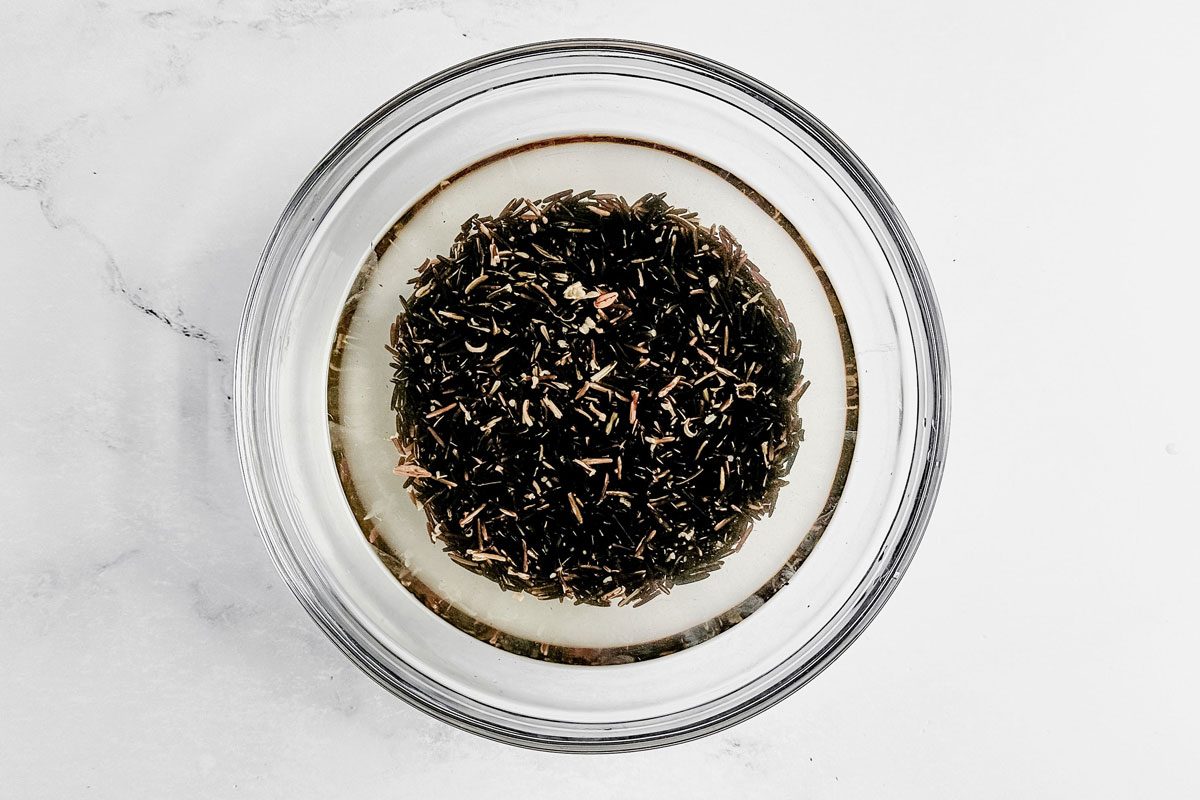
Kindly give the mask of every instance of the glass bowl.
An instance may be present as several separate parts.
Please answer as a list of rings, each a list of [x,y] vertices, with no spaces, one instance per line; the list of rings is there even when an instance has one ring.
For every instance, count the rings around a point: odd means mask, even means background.
[[[237,356],[237,437],[247,491],[268,550],[287,583],[322,629],[364,672],[405,701],[451,724],[506,743],[559,751],[627,751],[684,741],[725,728],[778,702],[829,665],[878,613],[910,561],[929,517],[943,468],[949,397],[944,338],[935,299],[912,235],[874,176],[836,136],[797,104],[748,76],[705,58],[655,45],[605,40],[548,42],[501,51],[446,70],[398,95],[357,125],[313,170],[287,205],[265,249],[245,310]],[[554,604],[497,588],[451,564],[425,536],[421,514],[381,500],[396,487],[376,478],[377,444],[386,445],[390,388],[382,337],[393,310],[379,299],[398,295],[423,251],[443,252],[470,208],[492,214],[511,196],[539,196],[567,188],[633,193],[667,186],[675,203],[729,221],[797,326],[814,389],[802,399],[807,449],[773,515],[757,524],[747,546],[711,577],[629,610]]]

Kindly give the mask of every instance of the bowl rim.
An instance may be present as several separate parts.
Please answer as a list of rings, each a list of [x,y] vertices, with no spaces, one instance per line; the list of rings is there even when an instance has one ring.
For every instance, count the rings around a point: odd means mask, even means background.
[[[945,334],[938,305],[919,248],[893,201],[867,167],[837,135],[796,102],[750,75],[703,56],[672,47],[630,40],[589,38],[542,41],[494,51],[444,69],[389,99],[357,124],[323,156],[289,200],[263,248],[244,306],[235,356],[235,431],[243,482],[260,533],[272,561],[307,613],[353,662],[380,685],[421,710],[456,727],[498,741],[534,749],[562,752],[612,752],[646,749],[689,741],[728,728],[777,704],[819,674],[854,642],[881,610],[909,566],[930,518],[945,467],[950,406],[950,381]],[[461,697],[454,705],[424,691],[408,676],[396,676],[359,638],[347,635],[347,610],[330,608],[330,598],[319,596],[303,563],[305,558],[281,532],[281,516],[290,513],[277,505],[276,475],[266,468],[258,438],[263,421],[256,407],[255,380],[264,325],[263,306],[281,267],[290,263],[280,249],[289,244],[293,253],[302,251],[307,242],[289,241],[298,223],[298,211],[354,146],[397,110],[452,81],[487,68],[524,59],[574,54],[615,56],[664,63],[690,71],[753,98],[811,137],[838,165],[879,218],[895,252],[893,271],[902,270],[912,294],[909,322],[914,328],[917,381],[916,442],[901,504],[903,525],[887,558],[863,578],[863,588],[844,603],[855,611],[811,658],[731,707],[696,715],[707,704],[643,721],[660,720],[657,726],[628,732],[607,724],[554,722],[567,733],[552,735],[532,730],[528,722],[547,723]],[[470,713],[471,704],[490,710],[502,723]],[[682,713],[692,715],[688,721],[670,722]]]

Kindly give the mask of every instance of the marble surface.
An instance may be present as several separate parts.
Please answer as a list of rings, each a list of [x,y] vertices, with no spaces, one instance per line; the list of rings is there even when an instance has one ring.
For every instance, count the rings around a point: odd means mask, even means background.
[[[748,4],[482,0],[206,0],[6,0],[0,13],[0,636],[0,795],[11,798],[508,796],[507,788],[584,798],[751,795],[813,797],[1198,796],[1194,749],[1200,739],[1195,571],[1200,549],[1194,499],[1200,476],[1195,345],[1197,132],[1194,3],[768,3]],[[918,558],[886,611],[841,660],[800,693],[741,727],[690,745],[618,758],[530,754],[459,733],[410,709],[369,682],[325,640],[278,579],[256,535],[240,482],[232,433],[231,362],[240,311],[261,245],[289,194],[338,135],[387,97],[434,70],[503,45],[575,34],[653,39],[714,55],[792,94],[846,138],[888,186],[921,241],[948,320],[955,380],[951,462],[939,507]]]

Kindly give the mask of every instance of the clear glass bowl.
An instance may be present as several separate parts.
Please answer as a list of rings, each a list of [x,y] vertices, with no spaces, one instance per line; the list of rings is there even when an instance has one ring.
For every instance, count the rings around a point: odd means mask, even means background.
[[[451,724],[505,742],[549,750],[609,752],[682,742],[725,728],[777,702],[813,678],[848,646],[881,609],[912,557],[931,512],[943,466],[947,435],[948,375],[941,320],[916,244],[883,188],[844,143],[801,107],[745,74],[694,55],[653,45],[614,41],[560,41],[506,50],[448,69],[395,97],[354,128],[315,168],[289,203],[268,243],[246,306],[237,356],[237,434],[245,482],[263,537],[280,572],[312,617],[350,658],[380,684],[417,707]],[[785,498],[767,526],[802,543],[760,588],[714,620],[642,646],[587,650],[629,657],[571,659],[571,647],[531,654],[490,627],[462,623],[402,584],[363,535],[362,512],[347,498],[335,453],[339,402],[330,403],[330,363],[349,298],[362,288],[362,267],[394,225],[453,175],[533,144],[581,137],[643,142],[686,155],[744,188],[757,203],[793,226],[830,297],[844,340],[845,429],[829,504],[810,520]],[[702,587],[642,614],[651,628],[713,593]],[[787,274],[767,275],[789,312],[805,302]]]

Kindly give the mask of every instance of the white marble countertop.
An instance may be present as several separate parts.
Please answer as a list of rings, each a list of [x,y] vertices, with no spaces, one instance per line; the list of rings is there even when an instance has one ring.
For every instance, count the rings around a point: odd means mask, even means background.
[[[0,14],[0,587],[0,796],[17,798],[408,797],[508,796],[507,787],[574,798],[657,797],[1197,797],[1194,757],[1200,731],[1195,570],[1200,554],[1195,498],[1200,475],[1195,346],[1197,127],[1194,3],[823,4],[356,0],[7,0]],[[483,741],[423,716],[377,688],[325,640],[278,578],[259,541],[242,491],[232,433],[231,360],[243,298],[266,236],[295,185],[340,134],[387,97],[434,70],[503,45],[575,34],[652,39],[706,53],[755,74],[799,100],[839,132],[883,179],[921,241],[946,314],[955,380],[950,470],[925,544],[889,607],[844,657],[800,693],[744,725],[693,744],[616,758],[535,754]]]

